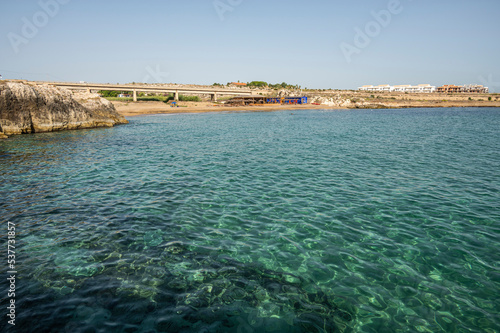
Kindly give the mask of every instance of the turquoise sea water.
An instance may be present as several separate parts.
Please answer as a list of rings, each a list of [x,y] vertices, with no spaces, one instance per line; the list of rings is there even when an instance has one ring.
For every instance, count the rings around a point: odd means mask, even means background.
[[[500,111],[496,109],[416,109],[408,110],[344,111],[303,111],[149,116],[130,118],[130,124],[109,129],[99,129],[19,136],[0,142],[0,234],[6,267],[7,221],[16,224],[16,329],[7,324],[7,268],[3,269],[2,316],[0,330],[18,332],[499,332],[500,324]]]

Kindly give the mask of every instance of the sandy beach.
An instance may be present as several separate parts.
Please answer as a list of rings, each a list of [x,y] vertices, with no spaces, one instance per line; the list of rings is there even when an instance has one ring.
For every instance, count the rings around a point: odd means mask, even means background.
[[[339,109],[339,107],[321,106],[313,105],[309,104],[305,105],[275,105],[253,106],[244,106],[232,107],[214,104],[207,102],[179,102],[179,107],[172,107],[166,103],[160,102],[143,101],[135,102],[125,102],[113,101],[114,106],[119,113],[124,116],[135,116],[153,114],[168,114],[191,113],[224,112],[251,111],[256,112],[264,112],[284,110],[330,109]]]

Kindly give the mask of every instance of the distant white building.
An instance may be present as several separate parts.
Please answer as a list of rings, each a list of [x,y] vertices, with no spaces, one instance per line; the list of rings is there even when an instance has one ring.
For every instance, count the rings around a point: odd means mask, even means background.
[[[358,90],[363,91],[373,91],[372,89],[375,87],[372,85],[365,85],[363,86],[358,88]]]
[[[489,88],[482,85],[475,85],[469,84],[471,85],[464,85],[463,88],[463,92],[470,93],[489,93]]]
[[[392,87],[394,89],[391,91],[400,92],[405,92],[410,91],[412,86],[410,85],[396,85]]]
[[[384,92],[390,92],[413,93],[432,93],[436,91],[436,87],[429,84],[420,84],[416,86],[408,85],[397,85],[393,86],[387,85],[381,85],[375,86],[371,85],[367,85],[357,88],[361,91]]]
[[[437,88],[437,92],[440,93],[489,93],[489,88],[482,85],[466,85],[462,86],[450,85],[444,85],[442,86]]]
[[[436,92],[436,86],[432,86],[429,84],[419,84],[417,87],[417,92],[422,93],[431,93]]]
[[[366,85],[361,87],[360,86],[359,90],[364,91],[373,91],[384,92],[388,92],[392,91],[392,87],[389,85],[382,85],[376,86],[370,85]]]

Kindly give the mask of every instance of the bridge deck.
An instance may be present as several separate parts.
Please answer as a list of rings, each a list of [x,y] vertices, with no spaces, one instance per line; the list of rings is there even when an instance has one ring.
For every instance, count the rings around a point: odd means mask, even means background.
[[[198,88],[178,87],[159,86],[139,84],[116,84],[82,83],[60,82],[51,82],[39,81],[35,83],[48,84],[73,90],[94,90],[133,91],[133,100],[137,102],[137,92],[173,93],[175,97],[175,101],[179,99],[179,93],[194,94],[207,94],[211,95],[213,100],[216,101],[218,95],[248,96],[252,94],[251,90],[235,89]]]

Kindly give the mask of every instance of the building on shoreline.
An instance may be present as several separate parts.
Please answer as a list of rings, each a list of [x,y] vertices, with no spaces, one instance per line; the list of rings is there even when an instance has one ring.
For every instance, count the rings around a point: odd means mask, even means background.
[[[489,88],[481,85],[466,85],[462,86],[450,85],[444,85],[440,87],[433,86],[429,84],[420,84],[415,86],[409,85],[380,85],[376,86],[370,85],[365,85],[358,88],[359,91],[376,92],[388,92],[411,93],[435,93],[433,92],[442,93],[489,93]]]
[[[227,86],[232,87],[246,87],[247,85],[247,83],[236,82],[232,82]]]
[[[442,86],[437,88],[437,92],[440,93],[489,93],[489,88],[481,85],[466,85],[462,86],[450,85],[444,85]]]
[[[462,88],[461,86],[451,85],[444,85],[442,86],[437,88],[437,92],[440,93],[460,93]]]
[[[384,92],[390,92],[413,93],[432,93],[436,91],[436,87],[429,84],[420,84],[415,86],[409,85],[397,85],[393,86],[389,85],[382,85],[376,86],[370,85],[366,85],[359,88],[360,91]]]

